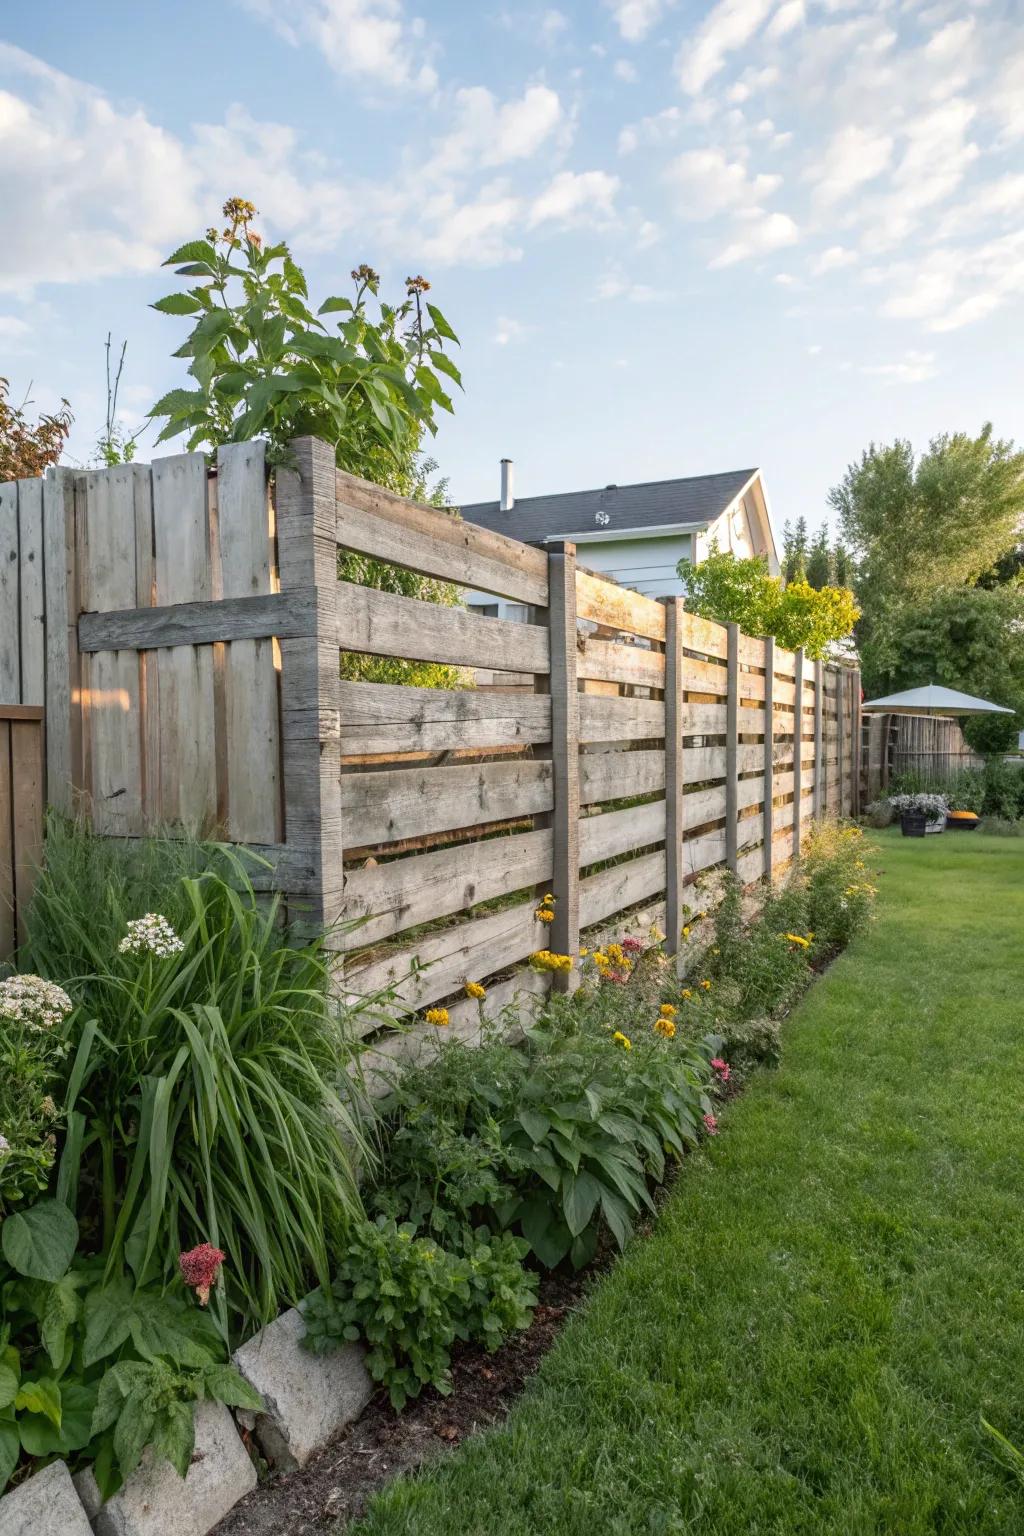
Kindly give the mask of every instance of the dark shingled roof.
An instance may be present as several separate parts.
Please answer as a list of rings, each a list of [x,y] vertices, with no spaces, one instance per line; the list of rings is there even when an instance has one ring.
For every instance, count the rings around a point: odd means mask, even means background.
[[[713,521],[724,511],[756,471],[745,469],[714,474],[517,499],[511,511],[501,511],[497,500],[461,506],[464,519],[524,542],[538,544],[548,537],[564,535],[570,538],[583,532],[600,531],[610,533],[662,525],[701,524]],[[598,511],[608,514],[608,523],[596,521]]]

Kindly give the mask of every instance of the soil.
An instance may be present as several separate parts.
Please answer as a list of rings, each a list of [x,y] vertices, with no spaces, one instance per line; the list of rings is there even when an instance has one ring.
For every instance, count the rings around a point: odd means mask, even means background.
[[[614,1256],[614,1250],[604,1250],[586,1271],[576,1274],[554,1272],[543,1277],[532,1324],[491,1354],[467,1347],[453,1358],[451,1395],[444,1396],[429,1388],[398,1417],[383,1392],[377,1394],[362,1416],[295,1473],[269,1476],[216,1526],[210,1536],[326,1536],[358,1517],[373,1494],[398,1474],[409,1472],[458,1445],[467,1436],[503,1420],[573,1311],[579,1307],[589,1289]]]

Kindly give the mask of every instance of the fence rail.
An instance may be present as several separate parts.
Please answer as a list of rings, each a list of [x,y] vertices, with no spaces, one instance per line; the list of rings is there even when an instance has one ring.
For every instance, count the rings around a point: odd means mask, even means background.
[[[477,1019],[463,985],[482,980],[495,1003],[548,984],[523,965],[535,950],[576,951],[582,933],[625,922],[662,922],[675,950],[693,878],[722,863],[749,882],[786,864],[814,815],[855,809],[859,782],[859,678],[686,612],[680,599],[655,602],[579,568],[573,544],[539,550],[337,472],[326,445],[303,438],[269,494],[261,443],[222,448],[213,475],[198,454],[5,486],[0,506],[29,532],[16,548],[19,665],[4,672],[6,690],[30,686],[46,706],[49,800],[89,815],[100,832],[131,835],[176,822],[259,849],[290,905],[334,926],[349,991],[391,990],[411,1009],[449,1002],[454,1023]],[[527,605],[527,623],[515,623],[338,580],[339,552],[354,552],[467,590],[486,591]],[[465,680],[484,670],[492,686],[429,688],[342,678],[344,652],[457,667]],[[539,895],[557,897],[550,931],[535,917]]]

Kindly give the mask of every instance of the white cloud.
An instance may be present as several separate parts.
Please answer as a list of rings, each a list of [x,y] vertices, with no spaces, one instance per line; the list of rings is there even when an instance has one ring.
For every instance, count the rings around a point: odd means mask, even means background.
[[[540,19],[539,32],[541,41],[544,45],[550,46],[567,31],[569,24],[568,17],[562,12],[556,9],[547,9]]]
[[[832,137],[821,160],[811,173],[820,199],[827,203],[834,203],[849,196],[855,189],[879,176],[885,169],[892,157],[893,141],[889,134],[851,123],[839,129]]]
[[[614,200],[619,187],[619,179],[603,170],[577,172],[563,171],[556,174],[545,189],[534,199],[528,215],[528,227],[533,228],[545,223],[554,222],[564,227],[586,222],[606,222],[614,216]]]
[[[755,212],[738,225],[736,236],[709,264],[712,269],[727,267],[752,257],[763,255],[796,243],[799,238],[799,230],[794,220],[786,214]]]
[[[285,7],[276,0],[242,0],[248,10],[271,24],[282,38],[294,46],[304,42],[314,46],[338,75],[361,78],[383,87],[430,92],[437,88],[438,76],[422,39],[422,25],[408,20],[400,0],[293,0]]]
[[[678,136],[682,126],[682,115],[678,108],[673,106],[665,109],[659,113],[642,119],[639,123],[625,125],[619,133],[618,146],[620,154],[632,153],[642,146],[656,147],[670,142]]]
[[[607,302],[622,301],[641,304],[664,301],[668,298],[664,292],[650,285],[637,282],[625,276],[621,269],[615,268],[606,273],[598,282],[595,293],[596,300]]]
[[[522,97],[500,104],[491,91],[481,86],[459,89],[454,97],[455,125],[437,144],[426,168],[430,177],[464,170],[475,165],[492,167],[532,157],[553,134],[563,118],[559,95],[548,86],[536,85],[526,89]]]
[[[843,268],[856,263],[858,259],[856,253],[840,245],[834,245],[827,248],[811,261],[810,268],[813,275],[818,276]]]
[[[699,220],[706,219],[729,209],[745,207],[759,203],[781,185],[781,176],[766,174],[749,175],[746,166],[738,160],[732,160],[720,149],[687,150],[670,162],[665,175],[675,191],[677,208],[684,217]]]
[[[520,220],[521,200],[510,193],[504,185],[484,189],[467,202],[459,204],[454,194],[445,195],[434,210],[433,229],[421,242],[426,258],[441,265],[464,264],[488,266],[521,259],[523,248],[512,238]]]
[[[7,341],[14,340],[28,334],[31,329],[28,322],[16,316],[0,314],[0,339]]]
[[[636,68],[630,61],[623,59],[616,61],[613,67],[613,71],[616,77],[620,80],[627,83],[634,83],[638,78],[638,73]]]
[[[767,36],[771,38],[781,37],[803,23],[806,18],[806,10],[804,0],[786,0],[775,13],[767,28]]]
[[[973,17],[965,17],[944,26],[931,37],[925,47],[925,54],[929,59],[945,61],[960,59],[975,30],[975,22]]]
[[[1015,228],[1010,232],[985,241],[973,247],[944,245],[923,252],[914,260],[901,260],[869,274],[870,280],[885,292],[882,313],[893,318],[917,321],[934,333],[953,331],[986,317],[1024,294],[1024,228]]]
[[[520,322],[514,318],[506,316],[498,316],[493,340],[496,345],[503,346],[516,342],[522,339],[526,332],[526,327]]]
[[[693,38],[682,43],[676,58],[676,71],[682,87],[691,94],[698,94],[724,66],[728,55],[745,46],[767,19],[777,0],[719,0]]]
[[[865,375],[879,377],[894,383],[910,384],[923,382],[935,377],[938,371],[934,352],[908,351],[902,360],[880,364],[863,366],[860,371]]]
[[[660,18],[663,8],[663,0],[611,0],[611,8],[620,33],[625,40],[631,42],[640,42],[655,25]]]

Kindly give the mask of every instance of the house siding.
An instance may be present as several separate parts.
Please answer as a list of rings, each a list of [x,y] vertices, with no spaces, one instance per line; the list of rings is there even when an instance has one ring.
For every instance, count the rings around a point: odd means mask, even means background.
[[[653,598],[683,594],[683,588],[677,573],[678,561],[691,558],[691,534],[577,543],[577,560],[580,567],[607,576],[623,586]],[[526,617],[522,605],[477,592],[465,593],[465,600],[470,607],[482,607],[498,617],[522,620]]]

